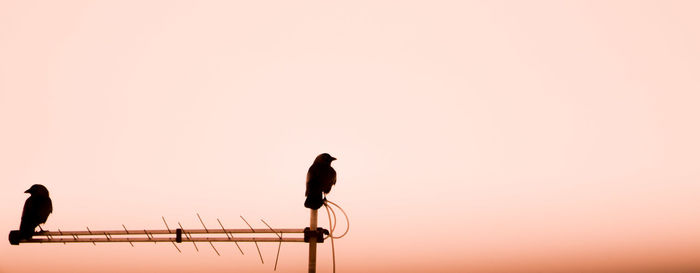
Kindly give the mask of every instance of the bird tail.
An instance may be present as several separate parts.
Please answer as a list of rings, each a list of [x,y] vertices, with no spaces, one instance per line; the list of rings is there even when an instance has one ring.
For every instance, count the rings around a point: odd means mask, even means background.
[[[304,205],[307,209],[308,208],[315,210],[319,209],[323,204],[324,201],[321,194],[309,194],[306,199]]]
[[[27,225],[20,225],[19,235],[21,239],[31,239],[35,231],[35,227],[37,226]]]

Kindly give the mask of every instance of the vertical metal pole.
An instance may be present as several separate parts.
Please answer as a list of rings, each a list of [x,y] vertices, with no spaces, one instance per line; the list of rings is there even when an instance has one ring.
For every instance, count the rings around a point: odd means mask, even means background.
[[[316,236],[312,236],[309,239],[309,268],[308,273],[316,273],[316,260],[317,244],[317,240]],[[317,220],[318,210],[311,210],[310,219],[310,229],[316,233],[317,227]]]

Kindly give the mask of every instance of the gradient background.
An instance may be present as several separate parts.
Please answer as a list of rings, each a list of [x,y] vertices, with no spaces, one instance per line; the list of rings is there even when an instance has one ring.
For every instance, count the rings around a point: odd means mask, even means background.
[[[197,211],[211,227],[218,216],[228,227],[245,228],[239,214],[261,228],[260,217],[277,227],[307,227],[309,211],[302,206],[306,170],[318,153],[327,152],[337,157],[338,183],[329,197],[350,212],[352,228],[348,236],[336,242],[338,272],[623,272],[700,270],[700,22],[698,1],[374,1],[315,1],[0,1],[0,232],[18,228],[26,188],[38,182],[50,188],[55,210],[45,227],[49,230],[143,228],[163,229],[161,218],[198,228]],[[277,244],[262,244],[266,264],[261,265],[253,244],[243,244],[244,256],[231,244],[218,244],[221,258],[203,243],[199,253],[185,243],[180,254],[169,244],[90,244],[10,246],[6,241],[0,244],[0,272],[272,272]],[[283,244],[278,272],[304,272],[307,261],[306,244]],[[330,244],[320,245],[319,272],[330,272]],[[325,212],[320,214],[320,224],[327,227]]]

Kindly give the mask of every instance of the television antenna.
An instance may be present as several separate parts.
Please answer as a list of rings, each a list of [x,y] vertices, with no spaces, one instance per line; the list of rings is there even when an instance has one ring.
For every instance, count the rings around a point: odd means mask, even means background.
[[[171,229],[164,217],[161,217],[167,229],[129,229],[122,224],[123,229],[113,230],[92,230],[88,227],[83,231],[49,231],[35,232],[31,239],[20,239],[20,230],[10,230],[9,238],[11,245],[17,245],[27,243],[90,243],[94,244],[101,243],[128,243],[132,246],[136,243],[150,242],[157,243],[172,243],[178,252],[182,252],[178,244],[191,241],[198,252],[197,242],[208,242],[219,257],[220,253],[212,243],[235,243],[241,254],[245,255],[238,242],[254,242],[262,264],[264,261],[258,243],[279,243],[274,267],[276,271],[282,242],[295,243],[309,243],[309,250],[308,273],[316,273],[316,255],[318,243],[323,243],[325,239],[330,238],[331,240],[343,237],[346,233],[335,238],[332,233],[335,225],[330,222],[331,212],[335,216],[334,210],[325,203],[329,218],[330,231],[317,226],[318,210],[310,210],[310,227],[302,228],[274,228],[262,219],[259,219],[267,228],[253,228],[245,218],[241,216],[248,228],[238,229],[231,229],[225,228],[220,219],[216,218],[220,228],[208,228],[197,212],[197,216],[203,228],[185,228],[178,222],[178,228]],[[327,202],[339,208],[347,218],[346,214],[337,204],[327,201]],[[335,273],[335,256],[333,252],[333,270]]]

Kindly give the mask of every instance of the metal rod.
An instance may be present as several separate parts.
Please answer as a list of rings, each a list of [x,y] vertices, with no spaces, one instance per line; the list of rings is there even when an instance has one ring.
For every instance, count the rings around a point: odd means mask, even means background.
[[[107,233],[111,235],[142,235],[147,234],[152,235],[175,234],[175,230],[127,230],[125,226],[123,230],[115,230],[83,231],[46,231],[42,233],[35,233],[34,235],[64,236],[69,235],[91,235]],[[304,233],[304,229],[279,229],[271,230],[267,228],[256,229],[252,228],[246,229],[225,229],[187,229],[187,233],[194,234],[204,234],[208,233],[212,234],[241,233],[243,234],[248,233]]]
[[[171,241],[174,246],[178,251],[180,254],[181,252],[181,251],[177,245],[174,241]]]
[[[193,239],[191,238],[193,237],[189,236],[190,241],[192,241],[195,248],[198,253],[199,251],[199,250],[197,246],[195,241],[190,239]]]
[[[234,242],[241,253],[243,256],[244,254],[242,250],[238,244],[238,243],[234,241]],[[226,230],[225,229],[221,221],[217,218],[217,220],[220,225],[222,229],[222,230]],[[229,237],[229,233],[225,233],[229,239],[230,238],[234,237],[233,236],[233,234],[230,235],[230,237]]]
[[[180,227],[180,228],[185,235],[187,239],[190,239],[190,237],[187,232],[186,233],[180,222],[178,222],[178,224]],[[195,248],[197,252],[199,252],[198,247],[197,247],[195,242],[193,241],[192,241]]]
[[[253,240],[253,241],[255,245],[258,252],[259,256],[261,260],[261,263],[264,264],[264,262],[260,249],[258,245],[257,240],[256,241],[254,237]]]
[[[222,223],[221,223],[220,219],[217,218],[217,222],[219,223],[223,230],[225,230],[225,228],[224,228]],[[230,238],[230,237],[229,233],[225,233],[225,235],[228,237],[226,238]]]
[[[317,244],[317,240],[316,236],[311,236],[309,239],[309,254],[308,273],[316,273],[316,260]],[[318,211],[312,209],[310,213],[310,230],[315,232],[317,229],[317,221]]]
[[[252,228],[252,227],[242,215],[240,216],[243,221],[249,226],[250,230],[254,233],[256,232],[255,229]]]
[[[278,249],[275,261],[274,271],[276,271],[277,266],[278,262],[279,255],[282,241],[280,241],[278,247]],[[267,223],[262,219],[260,219],[270,230],[274,232],[274,229]],[[281,240],[282,238],[282,233],[279,233],[279,234],[275,232],[275,236],[276,234]]]
[[[198,212],[197,214],[196,214],[199,219],[200,222],[203,226],[206,233],[209,233],[209,231],[206,227],[202,219],[199,214]]]
[[[280,241],[278,245],[278,249],[275,262],[274,271],[276,271],[278,263],[278,260],[281,248],[282,238],[283,234],[280,234]]]
[[[89,227],[86,226],[86,228],[89,234],[92,235],[92,233],[89,228]],[[94,245],[96,246],[96,244],[94,241],[93,244]]]
[[[155,241],[160,242],[174,242],[174,238],[154,238],[150,239],[146,238],[118,238],[114,237],[110,239],[99,237],[94,238],[81,238],[77,239],[65,238],[56,238],[52,239],[38,238],[34,238],[26,240],[21,240],[20,243],[91,243],[95,242],[106,243],[125,243],[130,242],[134,243],[141,242],[151,242]],[[223,237],[205,237],[197,238],[194,237],[190,238],[183,238],[183,241],[202,242],[304,242],[304,238],[283,238],[283,239],[271,237],[239,237],[230,239]]]
[[[259,254],[260,260],[261,258],[261,263],[264,264],[264,261],[261,252],[257,243],[258,242],[254,240],[254,243]],[[245,218],[242,215],[240,216],[246,224],[250,227],[251,231],[255,232],[255,228],[254,230],[251,225],[247,222]]]
[[[200,222],[203,226],[206,232],[209,233],[209,232],[200,215],[198,214],[200,213],[196,213],[197,217],[198,217]],[[217,254],[219,256],[221,255],[210,240],[209,242],[211,246]],[[226,234],[228,239],[230,239],[227,233]]]
[[[125,232],[128,234],[129,232],[126,228],[124,224],[122,224],[123,227]],[[129,240],[130,245],[133,247],[134,247],[133,242],[132,244]],[[107,231],[104,232],[107,233]],[[63,233],[60,234],[63,235]],[[59,231],[60,233],[60,230]]]
[[[60,229],[58,229],[58,231],[60,234],[61,236],[62,234],[62,233]],[[65,243],[64,244],[65,246]],[[133,247],[133,244],[132,245]]]
[[[218,256],[221,256],[217,249],[215,248],[212,242],[213,241],[209,241],[210,244]]]
[[[168,230],[169,233],[170,231],[170,229],[163,215],[162,218],[162,219],[165,225],[167,230]]]
[[[273,228],[262,219],[261,220],[269,229],[275,233],[275,235],[276,235],[281,238],[281,235],[276,232],[275,231]]]

